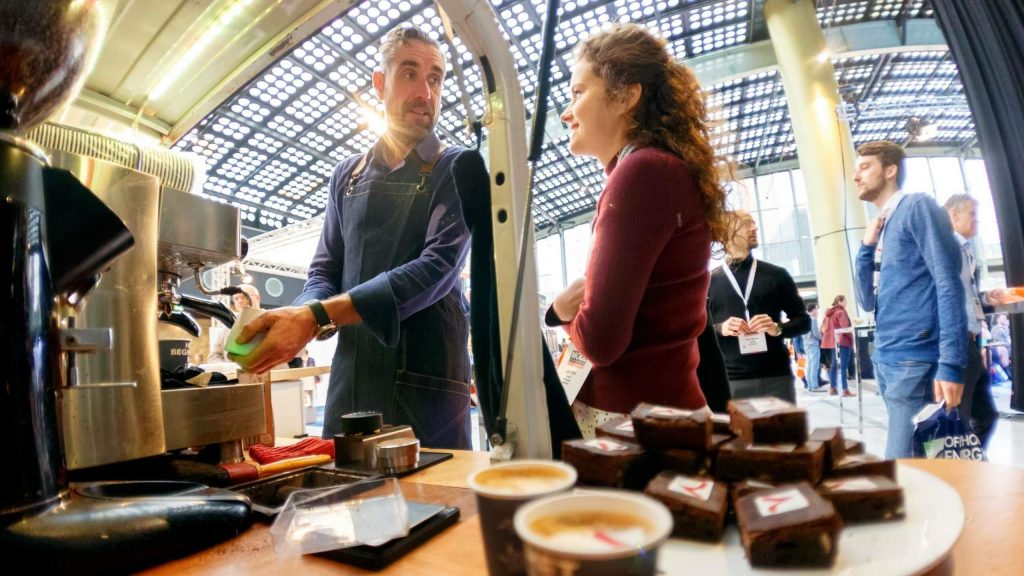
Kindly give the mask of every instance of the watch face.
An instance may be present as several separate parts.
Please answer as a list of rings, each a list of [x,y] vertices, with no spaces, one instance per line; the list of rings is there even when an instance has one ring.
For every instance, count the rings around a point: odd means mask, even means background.
[[[338,327],[334,323],[319,327],[316,337],[316,339],[321,341],[326,340],[332,337],[338,331]]]

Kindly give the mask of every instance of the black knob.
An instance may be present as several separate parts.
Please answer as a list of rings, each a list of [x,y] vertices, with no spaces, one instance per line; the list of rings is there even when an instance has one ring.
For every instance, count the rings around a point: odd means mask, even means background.
[[[383,420],[382,413],[373,411],[365,411],[346,414],[342,416],[342,433],[346,435],[351,435],[372,434],[380,431],[383,427]]]

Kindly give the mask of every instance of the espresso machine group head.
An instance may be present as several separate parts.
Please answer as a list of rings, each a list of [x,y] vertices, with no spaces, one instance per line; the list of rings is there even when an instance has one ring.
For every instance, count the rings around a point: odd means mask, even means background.
[[[45,153],[22,135],[75,95],[97,51],[112,10],[104,0],[0,0],[0,367],[0,433],[7,444],[0,452],[0,554],[13,566],[31,567],[44,573],[72,568],[79,573],[124,572],[180,555],[231,536],[249,525],[251,506],[247,499],[190,483],[99,483],[69,485],[66,472],[67,421],[86,429],[102,420],[103,414],[64,402],[78,354],[111,348],[114,337],[109,325],[82,326],[81,318],[97,291],[101,274],[115,262],[139,253],[142,238],[72,173],[53,167]],[[154,278],[148,310],[151,318],[156,289]],[[104,441],[116,446],[123,438],[107,436]],[[139,335],[128,333],[118,337],[131,342]],[[115,182],[114,187],[132,185],[130,180]]]

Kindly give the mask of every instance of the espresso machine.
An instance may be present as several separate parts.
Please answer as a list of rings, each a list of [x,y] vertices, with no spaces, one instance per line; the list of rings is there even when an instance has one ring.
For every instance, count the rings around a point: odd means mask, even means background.
[[[80,338],[72,362],[67,364],[67,387],[62,397],[62,421],[67,468],[74,471],[159,455],[184,448],[219,445],[219,462],[240,462],[244,439],[260,437],[269,427],[265,385],[261,382],[233,385],[161,389],[157,322],[171,324],[196,338],[201,332],[194,315],[208,316],[230,328],[235,320],[231,311],[220,301],[186,295],[179,290],[182,279],[194,278],[197,291],[212,296],[230,293],[232,288],[211,289],[204,284],[201,272],[245,257],[246,242],[242,239],[239,209],[184,191],[195,187],[200,175],[192,162],[179,153],[161,149],[146,149],[100,134],[46,122],[27,133],[49,156],[51,164],[74,173],[127,224],[135,237],[137,248],[112,264],[89,298],[89,305],[75,315],[76,329],[94,336],[88,342]],[[112,328],[114,336],[106,339],[104,331]]]
[[[122,298],[129,309],[153,312],[156,301],[156,235],[146,235],[146,227],[157,229],[159,188],[136,173],[117,174],[96,161],[84,184],[70,172],[53,166],[46,153],[23,135],[74,95],[93,59],[112,8],[100,0],[0,0],[0,239],[0,430],[6,445],[0,452],[0,555],[13,566],[49,572],[71,568],[77,573],[124,572],[179,556],[237,534],[250,523],[251,505],[246,498],[191,482],[68,482],[69,460],[81,465],[161,452],[166,449],[159,387],[148,389],[146,364],[156,361],[154,332],[137,333],[114,316],[98,314],[106,298]],[[126,342],[139,360],[113,381],[93,384],[88,358],[116,348]],[[122,261],[150,270],[138,261],[154,261],[149,289],[137,280],[120,283],[101,274]],[[131,193],[129,207],[110,207],[87,186]],[[85,389],[112,389],[113,403],[93,403]],[[110,423],[115,416],[134,422],[135,427]]]

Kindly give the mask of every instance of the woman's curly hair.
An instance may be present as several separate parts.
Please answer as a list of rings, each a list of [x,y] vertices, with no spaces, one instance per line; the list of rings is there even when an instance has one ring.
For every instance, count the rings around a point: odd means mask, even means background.
[[[724,243],[729,237],[729,225],[726,218],[726,191],[721,180],[723,172],[731,174],[732,166],[724,157],[717,156],[710,143],[707,112],[702,91],[692,71],[675,61],[666,48],[666,44],[642,27],[634,24],[617,24],[590,37],[578,47],[576,59],[590,63],[593,74],[605,81],[608,97],[615,97],[630,84],[641,85],[640,98],[633,111],[627,131],[627,140],[639,147],[653,146],[665,149],[679,156],[689,167],[698,185],[704,214],[714,242]]]

